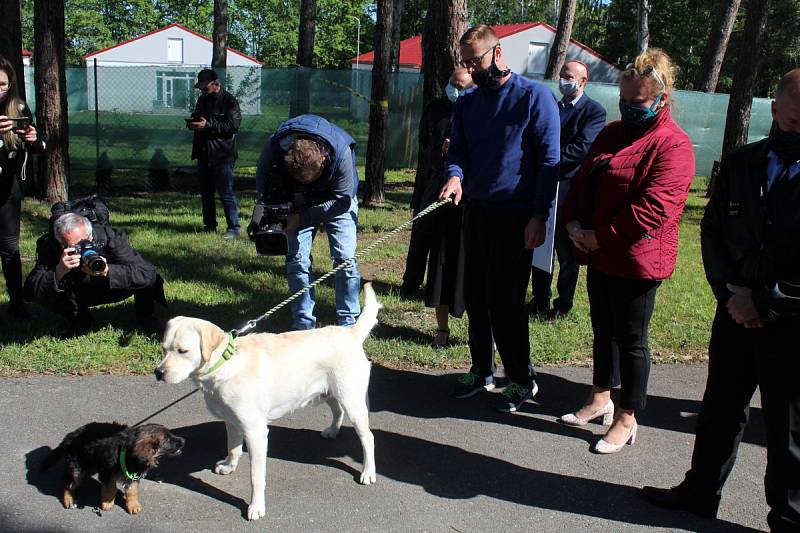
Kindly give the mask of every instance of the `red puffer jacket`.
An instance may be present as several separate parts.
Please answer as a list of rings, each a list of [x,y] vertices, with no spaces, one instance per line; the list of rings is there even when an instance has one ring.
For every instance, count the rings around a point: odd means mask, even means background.
[[[658,114],[651,125],[643,131],[634,130],[620,121],[611,122],[599,134],[572,185],[561,218],[565,224],[577,220],[587,229],[595,229],[599,248],[590,254],[574,251],[579,261],[607,274],[625,278],[659,280],[669,277],[675,269],[679,238],[679,223],[695,172],[695,159],[691,141],[687,135],[671,118],[669,107],[665,107]],[[607,161],[607,167],[597,172],[593,171]]]

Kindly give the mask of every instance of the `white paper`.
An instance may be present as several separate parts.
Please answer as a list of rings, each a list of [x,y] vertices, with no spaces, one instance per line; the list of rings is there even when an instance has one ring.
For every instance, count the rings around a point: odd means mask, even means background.
[[[532,266],[552,274],[553,268],[554,244],[556,222],[558,197],[559,190],[558,189],[559,185],[557,182],[555,197],[551,207],[546,225],[546,234],[543,244],[533,250]]]

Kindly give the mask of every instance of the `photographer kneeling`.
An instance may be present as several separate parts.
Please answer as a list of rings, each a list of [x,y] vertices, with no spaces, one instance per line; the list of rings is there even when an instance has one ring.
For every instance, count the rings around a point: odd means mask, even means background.
[[[53,221],[52,232],[41,236],[37,242],[37,262],[35,268],[27,277],[24,289],[26,300],[37,302],[66,317],[77,334],[92,329],[93,320],[88,308],[99,305],[119,302],[133,296],[135,301],[136,318],[140,326],[149,330],[157,330],[158,324],[154,316],[154,302],[167,306],[163,290],[163,281],[156,271],[155,267],[143,259],[140,254],[131,248],[123,232],[108,226],[94,226],[88,218],[74,213],[65,213]]]
[[[318,115],[301,115],[285,122],[278,128],[262,151],[256,176],[259,197],[248,232],[261,255],[286,255],[286,270],[290,292],[295,293],[313,281],[311,248],[318,226],[324,225],[328,238],[331,256],[336,266],[353,257],[356,251],[357,203],[356,195],[358,179],[355,163],[355,140],[343,130]],[[337,326],[352,326],[360,313],[359,295],[360,277],[358,267],[355,263],[335,274],[335,291]],[[313,289],[291,302],[294,330],[313,329],[316,324]]]

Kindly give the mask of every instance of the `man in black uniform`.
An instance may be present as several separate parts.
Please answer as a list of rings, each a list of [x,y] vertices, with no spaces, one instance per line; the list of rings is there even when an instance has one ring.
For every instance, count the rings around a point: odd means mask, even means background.
[[[766,519],[772,532],[800,532],[800,359],[796,342],[800,325],[800,69],[792,70],[780,80],[772,106],[773,128],[769,138],[743,147],[726,158],[701,223],[703,259],[708,279],[718,303],[710,340],[708,378],[697,427],[691,467],[682,483],[671,489],[644,487],[644,495],[656,505],[683,509],[705,516],[716,517],[724,483],[732,469],[748,416],[749,405],[756,388],[760,388],[767,435],[766,500],[771,509]]]

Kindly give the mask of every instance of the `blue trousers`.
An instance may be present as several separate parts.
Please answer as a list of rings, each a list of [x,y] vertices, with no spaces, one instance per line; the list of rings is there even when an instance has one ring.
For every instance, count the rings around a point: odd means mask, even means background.
[[[228,229],[239,230],[238,209],[236,198],[233,189],[233,172],[234,162],[210,165],[206,160],[198,159],[198,175],[201,194],[203,223],[206,229],[212,230],[217,228],[216,207],[214,196],[215,190],[223,205]]]

